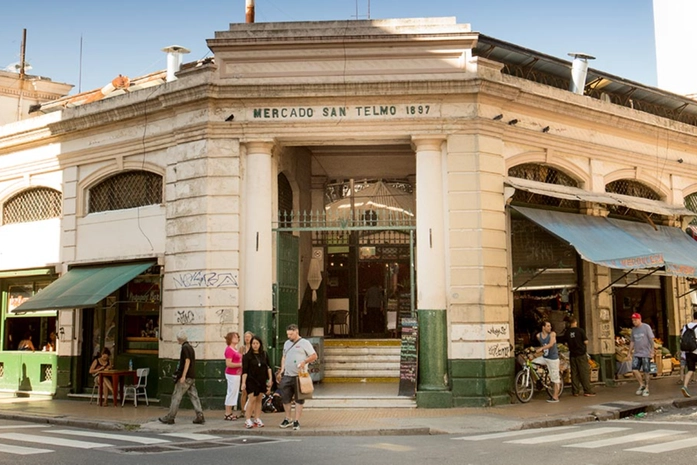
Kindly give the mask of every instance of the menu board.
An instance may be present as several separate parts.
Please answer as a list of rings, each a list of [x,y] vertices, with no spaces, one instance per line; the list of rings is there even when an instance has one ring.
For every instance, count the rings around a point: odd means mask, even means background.
[[[418,369],[418,324],[416,318],[402,318],[401,323],[402,328],[401,333],[400,379],[399,384],[399,396],[406,396],[413,397],[416,393]]]

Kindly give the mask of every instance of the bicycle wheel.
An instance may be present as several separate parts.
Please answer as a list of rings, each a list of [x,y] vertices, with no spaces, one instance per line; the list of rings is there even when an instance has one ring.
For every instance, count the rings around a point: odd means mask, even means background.
[[[529,370],[529,369],[525,368],[517,374],[515,380],[515,392],[516,396],[520,402],[525,403],[529,402],[531,400],[534,391],[532,375]]]
[[[553,398],[554,390],[554,383],[550,382],[549,373],[545,371],[544,383],[548,394],[550,398]],[[563,374],[560,373],[559,384],[559,392],[558,396],[560,397],[563,393],[564,385]]]

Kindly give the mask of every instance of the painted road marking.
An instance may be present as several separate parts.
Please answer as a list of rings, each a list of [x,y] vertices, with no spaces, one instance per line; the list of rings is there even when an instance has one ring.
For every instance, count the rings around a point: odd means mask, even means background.
[[[143,437],[127,435],[106,433],[87,431],[63,430],[49,430],[48,432],[57,434],[70,435],[103,439],[111,439],[121,441],[138,443],[143,444],[159,444],[172,442],[168,440],[148,437]]]
[[[578,428],[577,426],[562,426],[559,427],[531,429],[519,430],[496,433],[490,433],[479,435],[455,438],[452,439],[458,440],[477,441],[491,439],[496,439],[512,437],[524,435],[537,434],[544,432],[549,432],[573,429]]]
[[[589,442],[575,444],[563,445],[562,447],[586,448],[590,449],[623,444],[638,441],[643,441],[673,435],[685,434],[685,431],[669,430],[660,430],[638,433],[612,438],[596,440]]]
[[[4,439],[35,443],[50,445],[70,447],[84,449],[88,449],[106,447],[110,447],[110,444],[97,443],[93,442],[70,440],[72,439],[55,438],[46,436],[36,437],[38,436],[19,433],[0,433],[0,439]]]
[[[212,440],[221,439],[221,437],[217,436],[198,433],[164,433],[161,435],[166,436],[188,439],[198,441],[205,441]]]
[[[576,431],[567,433],[548,435],[543,432],[537,437],[507,441],[505,443],[522,444],[540,444],[561,441],[569,441],[581,438],[606,434],[628,430],[630,428],[610,427],[602,427],[600,428],[595,428],[582,431]]]
[[[53,450],[33,448],[30,448],[18,446],[4,444],[0,444],[0,453],[5,453],[19,455],[29,455],[46,453],[50,453],[54,452]]]

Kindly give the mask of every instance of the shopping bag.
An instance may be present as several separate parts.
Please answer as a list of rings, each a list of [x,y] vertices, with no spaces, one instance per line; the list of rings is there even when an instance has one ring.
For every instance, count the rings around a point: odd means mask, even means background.
[[[297,379],[297,386],[296,393],[298,400],[311,399],[314,390],[314,386],[311,378],[307,370],[303,370],[299,372]]]

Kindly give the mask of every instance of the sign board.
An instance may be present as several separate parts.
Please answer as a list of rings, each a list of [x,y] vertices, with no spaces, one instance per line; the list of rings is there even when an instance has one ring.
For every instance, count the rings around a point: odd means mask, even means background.
[[[416,393],[418,373],[418,324],[416,318],[402,318],[401,323],[401,346],[400,367],[399,396],[403,396],[414,397]]]

